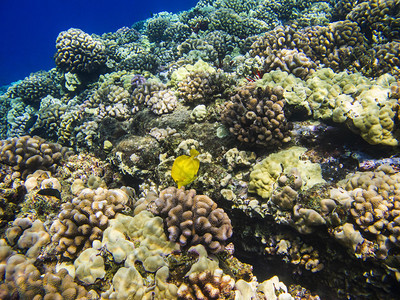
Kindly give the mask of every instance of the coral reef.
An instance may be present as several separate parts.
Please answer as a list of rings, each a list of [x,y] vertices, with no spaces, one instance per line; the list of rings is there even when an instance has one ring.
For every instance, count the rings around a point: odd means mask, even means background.
[[[27,260],[23,255],[15,254],[8,258],[6,266],[4,283],[0,285],[2,292],[1,297],[13,296],[30,299],[89,299],[88,293],[83,286],[78,285],[64,268],[57,272],[49,271],[43,274],[34,266],[32,260]]]
[[[400,293],[400,219],[399,180],[400,160],[398,156],[400,96],[399,4],[397,0],[330,1],[282,0],[277,1],[241,0],[200,0],[192,9],[176,13],[160,12],[147,19],[109,33],[91,35],[74,28],[61,32],[56,40],[55,69],[35,73],[0,89],[1,118],[0,140],[0,299],[321,299],[393,299]]]
[[[348,66],[356,59],[352,57],[353,49],[364,45],[364,40],[357,23],[347,20],[331,23],[326,26],[311,26],[297,32],[294,27],[284,26],[279,26],[268,32],[253,43],[250,53],[253,57],[257,55],[267,57],[271,50],[294,49],[300,50],[316,64],[322,64],[335,70],[341,70]]]
[[[399,229],[398,216],[397,185],[399,174],[391,167],[387,165],[383,165],[373,171],[359,172],[350,175],[339,185],[347,191],[346,197],[338,198],[339,193],[333,193],[332,196],[337,195],[334,199],[345,205],[351,205],[350,213],[361,232],[370,240],[376,243],[376,255],[381,259],[385,259],[388,255],[388,253],[391,248],[400,246],[398,233]],[[352,246],[355,252],[358,245],[364,242],[362,236],[349,225],[345,224],[342,229],[335,232],[335,237]],[[342,237],[343,234],[348,237]]]
[[[57,37],[56,44],[57,51],[54,57],[57,66],[66,72],[79,73],[88,73],[93,72],[104,66],[106,60],[105,53],[105,47],[102,42],[94,39],[91,36],[79,29],[71,28],[66,31],[62,31]]]
[[[224,248],[224,242],[232,236],[232,229],[230,220],[227,214],[221,208],[217,208],[217,204],[207,196],[203,195],[197,195],[195,190],[186,191],[182,189],[177,189],[173,186],[160,192],[159,197],[150,201],[149,208],[151,212],[164,218],[169,231],[169,240],[178,242],[182,246],[202,244],[213,253],[221,252]]]
[[[36,220],[33,222],[28,218],[16,218],[11,227],[6,230],[6,237],[8,242],[12,245],[16,245],[21,250],[27,250],[25,255],[29,258],[36,258],[38,255],[42,247],[46,245],[50,242],[50,236],[45,229],[42,222],[40,220]]]
[[[63,257],[72,259],[76,257],[80,251],[90,248],[93,240],[101,240],[104,230],[107,228],[109,220],[115,217],[116,213],[125,209],[130,197],[121,189],[109,190],[100,187],[94,190],[88,188],[84,189],[74,198],[70,201],[62,204],[61,211],[58,216],[51,226],[50,230],[52,234],[52,242],[55,246],[55,253]]]
[[[235,95],[231,97],[231,101],[227,102],[224,109],[221,114],[221,120],[237,138],[239,142],[258,144],[270,147],[279,146],[291,140],[290,134],[291,124],[286,120],[284,111],[285,101],[283,94],[283,88],[277,87],[272,89],[268,87],[264,88],[257,87],[254,83],[250,82],[239,89]]]
[[[288,104],[296,107],[300,110],[307,110],[314,118],[331,119],[335,122],[344,124],[352,131],[358,134],[370,144],[397,145],[397,129],[394,125],[395,109],[397,101],[396,94],[391,92],[396,86],[395,78],[387,74],[371,80],[358,73],[350,74],[346,72],[334,73],[332,69],[323,68],[311,75],[305,82],[294,77],[286,72],[276,71],[264,75],[262,79],[255,82],[261,86],[274,86],[278,84],[282,86],[284,90],[283,94]]]
[[[27,77],[23,80],[10,88],[9,87],[8,94],[13,98],[21,98],[25,103],[38,106],[40,103],[42,98],[46,97],[47,95],[56,96],[59,94],[59,88],[57,85],[57,81],[60,81],[56,73],[51,71],[48,72],[42,71],[31,74],[29,77]]]
[[[118,263],[126,261],[125,265],[129,264],[134,265],[136,261],[142,262],[145,269],[150,272],[154,272],[165,264],[162,257],[177,249],[179,246],[172,242],[169,242],[167,237],[164,232],[163,220],[159,217],[154,217],[149,211],[142,211],[133,217],[117,214],[115,219],[111,220],[108,228],[104,231],[102,243],[113,256],[114,260]]]
[[[369,31],[372,39],[376,41],[397,39],[399,36],[399,23],[396,6],[399,2],[395,1],[384,1],[370,0],[368,1],[363,1],[353,8],[347,16],[347,18],[358,23],[365,31]]]
[[[70,151],[66,148],[58,144],[48,143],[43,139],[37,136],[32,137],[28,136],[23,136],[23,137],[0,141],[0,161],[5,164],[9,165],[13,168],[14,172],[18,172],[22,177],[26,177],[29,173],[33,173],[37,169],[42,169],[54,172],[56,168],[66,156],[70,154]]]

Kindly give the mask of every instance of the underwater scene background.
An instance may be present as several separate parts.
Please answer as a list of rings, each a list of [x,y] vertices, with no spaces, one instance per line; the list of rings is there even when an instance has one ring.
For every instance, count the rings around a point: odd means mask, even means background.
[[[400,288],[400,161],[398,150],[399,136],[400,62],[400,0],[309,1],[299,0],[201,0],[197,2],[140,3],[133,1],[106,11],[106,1],[71,2],[64,8],[43,0],[43,7],[27,4],[23,13],[13,15],[17,5],[6,0],[1,11],[2,28],[16,27],[6,31],[0,58],[1,69],[0,119],[0,299],[383,299],[398,299]]]

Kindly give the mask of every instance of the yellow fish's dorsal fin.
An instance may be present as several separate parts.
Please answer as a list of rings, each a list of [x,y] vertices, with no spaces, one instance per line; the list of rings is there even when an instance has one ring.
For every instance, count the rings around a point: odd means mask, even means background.
[[[192,148],[190,151],[190,155],[191,157],[195,157],[199,155],[200,154],[196,149]]]

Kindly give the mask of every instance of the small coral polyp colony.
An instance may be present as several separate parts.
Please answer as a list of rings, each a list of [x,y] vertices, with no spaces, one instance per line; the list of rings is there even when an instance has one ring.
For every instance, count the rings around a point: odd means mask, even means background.
[[[398,156],[399,133],[400,59],[399,1],[200,0],[192,9],[175,14],[163,12],[141,22],[101,35],[91,34],[76,28],[65,29],[55,39],[54,69],[33,73],[8,87],[0,96],[0,299],[372,299],[395,299],[400,292],[400,160]]]

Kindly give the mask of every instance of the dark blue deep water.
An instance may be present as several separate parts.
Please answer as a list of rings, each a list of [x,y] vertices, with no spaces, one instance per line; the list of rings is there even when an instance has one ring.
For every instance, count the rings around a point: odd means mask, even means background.
[[[12,0],[0,0],[0,26],[1,30],[0,45],[0,86],[22,79],[31,73],[41,70],[47,70],[55,66],[53,59],[55,51],[55,41],[59,33],[72,27],[81,29],[89,34],[93,33],[100,34],[115,31],[124,26],[131,27],[136,21],[144,20],[161,11],[177,12],[189,9],[198,2],[194,0],[171,0],[167,1],[157,0],[142,1],[134,0],[118,0],[114,1],[98,0],[24,0],[20,1]]]

